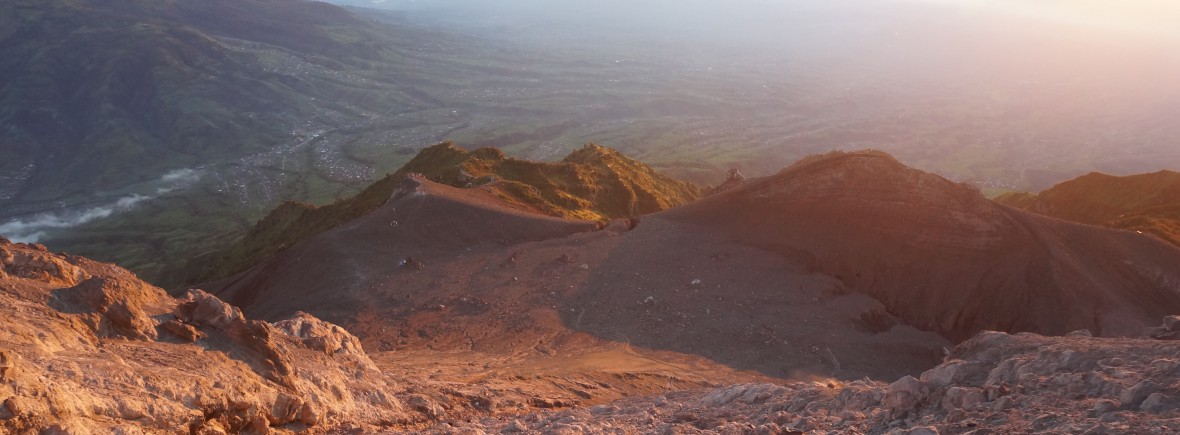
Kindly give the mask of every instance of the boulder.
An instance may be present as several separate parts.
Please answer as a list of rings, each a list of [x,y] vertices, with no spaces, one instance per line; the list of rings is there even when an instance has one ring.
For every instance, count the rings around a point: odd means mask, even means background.
[[[918,427],[912,428],[906,431],[904,435],[939,435],[939,432],[937,428],[933,426],[924,426],[922,427]]]
[[[74,287],[56,290],[50,302],[51,306],[63,312],[82,315],[88,318],[94,333],[101,337],[122,337],[136,340],[153,341],[159,336],[156,330],[157,323],[148,309],[156,309],[165,304],[169,297],[161,290],[138,281],[129,281],[108,277],[94,277],[86,280]]]
[[[944,410],[950,411],[955,410],[963,410],[970,411],[978,409],[986,399],[984,392],[978,388],[962,387],[955,386],[947,389],[943,397],[941,404]]]
[[[880,406],[885,394],[882,389],[864,385],[857,385],[853,384],[844,388],[837,397],[837,400],[841,409],[847,411],[866,411]]]
[[[290,353],[276,342],[276,338],[280,333],[269,323],[262,321],[243,321],[235,325],[228,333],[233,340],[248,350],[253,351],[254,355],[263,366],[262,375],[267,378],[281,385],[295,387],[294,379],[295,371]]]
[[[920,376],[921,382],[936,386],[945,386],[954,384],[982,382],[987,377],[988,373],[983,364],[958,360],[951,360],[925,372]]]
[[[222,301],[216,297],[202,290],[192,289],[187,291],[182,302],[175,307],[173,314],[183,322],[201,327],[207,326],[222,330],[228,330],[234,325],[243,323],[245,318],[240,309]]]
[[[783,388],[770,384],[738,384],[712,392],[701,399],[702,404],[715,407],[728,405],[737,402],[747,404],[753,404],[762,403],[776,394],[780,394]]]
[[[1147,398],[1158,390],[1158,387],[1153,383],[1149,381],[1142,381],[1122,391],[1119,397],[1121,405],[1126,409],[1137,409]]]
[[[1139,412],[1158,413],[1166,410],[1171,407],[1167,396],[1158,392],[1156,392],[1149,395],[1139,406]]]
[[[275,323],[274,325],[280,332],[300,340],[306,347],[331,355],[342,353],[361,356],[366,355],[359,339],[343,328],[331,323],[324,321],[304,312],[298,312],[292,318]]]
[[[161,324],[161,327],[183,341],[188,342],[195,342],[200,339],[204,338],[205,334],[198,330],[193,326],[182,322],[178,319],[172,319]]]
[[[229,339],[245,348],[261,367],[261,375],[284,386],[294,387],[293,375],[295,371],[291,363],[290,353],[276,341],[280,337],[286,335],[269,323],[255,320],[247,320],[239,309],[202,290],[193,289],[186,292],[184,300],[174,308],[173,313],[178,320],[185,324],[210,328],[224,333]]]
[[[272,405],[266,417],[270,424],[274,426],[280,426],[292,423],[297,421],[302,417],[302,412],[305,408],[305,404],[303,400],[297,397],[287,394],[280,394]]]
[[[921,382],[917,379],[911,376],[906,376],[891,384],[888,388],[885,396],[884,403],[885,407],[895,416],[900,415],[904,415],[917,408],[924,398],[924,388]]]
[[[414,395],[409,398],[408,403],[412,408],[430,419],[439,419],[445,415],[445,410],[442,406],[430,399],[422,395]]]
[[[8,350],[0,350],[0,382],[6,381],[15,377],[16,369],[16,361],[17,357],[14,351]]]
[[[1180,331],[1180,315],[1171,315],[1163,318],[1163,326],[1169,331]]]
[[[90,276],[82,269],[45,250],[33,248],[20,249],[21,245],[0,245],[0,270],[11,276],[45,282],[57,287],[74,287]]]

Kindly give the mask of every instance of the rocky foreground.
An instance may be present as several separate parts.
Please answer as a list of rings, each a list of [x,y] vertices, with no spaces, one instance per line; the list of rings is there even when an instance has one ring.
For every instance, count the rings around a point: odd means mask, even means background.
[[[178,299],[142,282],[123,269],[78,257],[51,254],[39,245],[13,244],[0,238],[0,397],[0,433],[266,433],[272,428],[300,430],[402,420],[405,414],[400,401],[389,393],[395,386],[364,353],[357,339],[343,329],[303,313],[276,323],[247,320],[241,311],[198,289]]]
[[[1095,339],[1082,332],[1068,337],[1046,337],[1033,334],[1010,334],[987,331],[957,346],[944,363],[924,373],[918,378],[908,376],[889,384],[866,379],[849,382],[830,380],[784,384],[744,384],[706,391],[672,393],[559,412],[485,419],[477,422],[453,422],[433,428],[430,433],[541,433],[572,434],[595,433],[620,434],[647,433],[680,434],[716,433],[737,434],[867,433],[872,434],[980,434],[1041,433],[1098,434],[1163,434],[1180,432],[1180,343],[1140,339]]]

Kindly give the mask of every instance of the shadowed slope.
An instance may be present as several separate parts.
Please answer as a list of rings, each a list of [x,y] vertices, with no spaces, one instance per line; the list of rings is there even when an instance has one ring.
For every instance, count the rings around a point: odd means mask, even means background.
[[[497,355],[564,354],[586,346],[608,346],[604,340],[704,356],[738,369],[750,369],[777,376],[891,376],[919,371],[935,363],[945,340],[901,325],[869,297],[845,293],[832,278],[803,271],[776,254],[714,236],[709,229],[651,215],[638,222],[619,219],[602,228],[594,222],[561,220],[506,207],[490,186],[459,189],[409,177],[388,202],[367,216],[320,234],[231,279],[205,286],[253,316],[278,319],[300,309],[342,324],[359,335],[369,348],[405,352],[418,350],[479,352]],[[596,336],[589,343],[579,331]]]
[[[974,189],[905,166],[885,154],[862,152],[812,159],[736,190],[669,212],[668,217],[698,223],[754,245],[781,253],[816,271],[836,277],[851,289],[880,299],[892,313],[920,328],[937,331],[953,339],[963,339],[982,329],[1060,334],[1084,327],[1102,335],[1132,335],[1153,324],[1163,315],[1180,311],[1180,250],[1149,237],[1069,223],[997,205],[979,195]]]
[[[626,157],[614,150],[591,144],[573,152],[559,163],[544,163],[508,158],[499,149],[483,148],[469,152],[449,142],[422,149],[417,156],[394,173],[375,183],[356,196],[321,207],[292,202],[284,203],[262,220],[239,242],[226,252],[215,257],[199,259],[189,264],[190,282],[221,278],[244,270],[307,238],[365,215],[381,206],[394,191],[400,180],[411,174],[422,174],[425,179],[455,187],[481,186],[481,190],[514,207],[556,217],[601,221],[647,214],[690,202],[700,195],[700,190],[694,185],[662,175],[646,165]]]
[[[597,225],[592,222],[563,220],[525,212],[505,206],[485,189],[460,189],[438,184],[414,176],[404,178],[385,205],[362,217],[311,239],[281,254],[260,266],[227,281],[217,294],[233,304],[248,308],[254,315],[266,318],[280,318],[295,306],[317,307],[317,311],[338,318],[346,318],[362,310],[367,302],[366,294],[376,280],[422,267],[422,261],[432,261],[440,255],[460,255],[496,251],[527,241],[559,237],[574,233],[594,230]]]
[[[417,193],[400,192],[374,213],[316,236],[231,280],[208,286],[255,317],[278,318],[302,309],[349,328],[373,349],[455,351],[513,354],[566,352],[582,331],[602,339],[703,356],[733,367],[784,377],[830,376],[887,378],[926,369],[938,361],[946,341],[917,327],[957,341],[983,329],[1060,334],[1084,327],[1102,335],[1135,335],[1167,313],[1180,312],[1180,250],[1152,238],[1047,218],[997,205],[970,188],[908,167],[879,152],[815,156],[780,173],[688,205],[630,221],[619,220],[595,232],[593,224],[532,215],[502,205],[490,186],[458,190],[422,180],[410,181]]]

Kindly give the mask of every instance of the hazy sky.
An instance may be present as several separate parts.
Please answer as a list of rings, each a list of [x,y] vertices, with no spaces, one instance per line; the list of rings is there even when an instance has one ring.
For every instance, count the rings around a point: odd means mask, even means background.
[[[1180,1],[1172,0],[912,0],[922,2],[946,4],[967,9],[989,10],[1021,16],[1078,24],[1095,28],[1176,38],[1180,36]]]

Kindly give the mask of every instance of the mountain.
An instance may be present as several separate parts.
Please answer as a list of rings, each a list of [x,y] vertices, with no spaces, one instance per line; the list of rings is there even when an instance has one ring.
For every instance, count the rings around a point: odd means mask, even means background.
[[[1165,170],[1153,173],[1127,176],[1115,176],[1099,173],[1091,173],[1076,179],[1060,183],[1036,195],[1028,193],[1009,193],[996,198],[996,202],[1046,215],[1087,224],[1141,232],[1154,235],[1173,244],[1180,245],[1180,173]]]
[[[1083,328],[1102,336],[1136,336],[1165,315],[1179,311],[1180,250],[1150,237],[1060,221],[994,204],[973,188],[907,167],[881,152],[858,152],[815,156],[780,172],[682,206],[636,219],[614,221],[604,228],[532,214],[511,207],[487,190],[457,189],[417,177],[404,178],[389,200],[364,216],[314,236],[247,271],[204,287],[254,316],[273,320],[302,309],[351,329],[369,348],[402,350],[458,348],[510,353],[561,337],[582,334],[710,358],[730,366],[780,376],[809,372],[842,377],[886,377],[910,373],[940,357],[941,347],[986,329],[1059,335]]]
[[[547,216],[508,202],[489,186],[456,188],[413,174],[396,179],[389,199],[363,215],[308,238],[246,272],[174,298],[116,266],[0,238],[0,396],[0,432],[164,432],[216,433],[329,432],[737,432],[796,433],[806,431],[938,433],[993,428],[1004,432],[1105,430],[1138,432],[1180,430],[1175,361],[1180,317],[1157,315],[1180,312],[1180,250],[1155,238],[1040,216],[990,202],[972,188],[905,166],[881,152],[816,155],[769,177],[751,179],[693,203],[644,216],[596,222]],[[952,347],[973,330],[1000,326],[1020,334],[984,331]]]
[[[195,256],[228,246],[268,211],[286,199],[325,203],[351,194],[405,162],[419,145],[440,141],[439,132],[454,128],[453,110],[435,113],[442,103],[433,95],[454,89],[455,77],[472,74],[458,63],[480,47],[449,51],[454,57],[436,55],[460,45],[451,35],[391,18],[378,22],[327,4],[300,0],[46,0],[0,1],[0,161],[0,234],[17,241],[38,242],[103,261],[115,261],[153,282],[176,285],[167,272]],[[390,130],[404,129],[392,140]]]
[[[708,358],[738,369],[759,371],[772,376],[829,374],[837,357],[844,376],[887,376],[916,372],[937,360],[945,340],[900,325],[879,303],[860,295],[842,293],[832,278],[803,271],[783,259],[718,237],[712,232],[659,218],[659,213],[635,219],[618,219],[607,225],[551,217],[511,207],[488,190],[454,188],[414,175],[402,179],[389,201],[369,214],[312,237],[236,276],[201,286],[253,316],[268,319],[285,317],[290,310],[304,310],[356,332],[368,349],[406,353],[421,351],[474,351],[491,355],[562,352],[563,344],[589,337]],[[783,322],[789,318],[807,319],[804,323]]]
[[[371,87],[342,75],[389,54],[390,36],[336,6],[300,0],[126,1],[104,2],[81,0],[13,0],[0,4],[0,77],[0,126],[0,150],[6,157],[0,170],[14,173],[28,168],[28,176],[0,189],[11,193],[4,200],[25,204],[53,202],[119,188],[157,178],[169,170],[192,167],[261,151],[287,140],[305,119],[354,110],[328,100],[346,100]],[[305,69],[305,74],[288,75],[286,69]]]
[[[499,199],[509,206],[551,216],[594,221],[631,217],[663,210],[690,202],[701,194],[700,189],[691,184],[662,175],[646,165],[626,157],[617,151],[593,144],[587,145],[555,163],[544,163],[510,158],[494,147],[468,151],[448,142],[424,149],[397,171],[372,185],[356,196],[321,207],[292,202],[284,203],[259,222],[247,235],[227,252],[189,262],[190,282],[223,277],[239,272],[309,237],[370,213],[384,203],[395,191],[401,180],[410,174],[420,174],[431,181],[455,187],[476,188]]]
[[[954,340],[966,339],[980,330],[1029,331],[1044,334],[1062,334],[1082,328],[1104,336],[1135,335],[1164,315],[1180,310],[1180,292],[1176,291],[1180,250],[1150,237],[1061,221],[999,205],[983,197],[977,189],[905,166],[885,154],[866,152],[808,158],[775,175],[666,213],[668,218],[691,222],[792,259],[811,270],[838,278],[850,290],[867,294],[882,302],[890,313],[921,329],[936,331]]]

